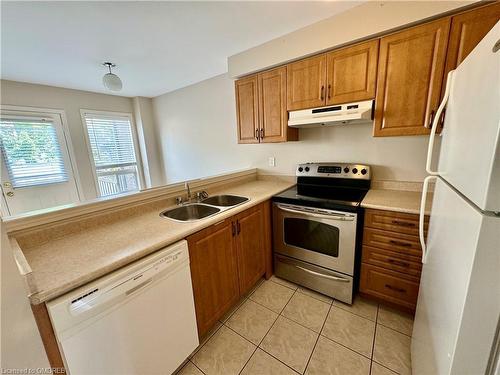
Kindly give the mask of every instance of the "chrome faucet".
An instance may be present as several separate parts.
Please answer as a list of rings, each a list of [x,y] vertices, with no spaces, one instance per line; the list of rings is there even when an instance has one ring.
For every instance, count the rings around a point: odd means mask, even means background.
[[[185,188],[187,191],[187,202],[190,202],[192,198],[191,193],[190,187],[188,182],[185,182]]]
[[[187,192],[187,196],[185,200],[182,196],[176,197],[176,201],[177,205],[181,205],[185,204],[190,203],[193,201],[200,202],[205,199],[209,196],[207,192],[203,190],[196,193],[195,196],[192,195],[190,187],[188,182],[185,182],[185,188]]]

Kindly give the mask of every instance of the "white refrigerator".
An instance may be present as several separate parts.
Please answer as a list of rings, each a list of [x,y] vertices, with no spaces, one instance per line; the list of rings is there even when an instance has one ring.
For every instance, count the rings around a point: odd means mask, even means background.
[[[430,138],[427,167],[430,176],[425,179],[421,208],[425,207],[426,192],[430,181],[435,180],[435,188],[427,239],[423,232],[423,209],[421,209],[421,239],[423,251],[423,266],[411,345],[412,374],[417,375],[469,375],[500,374],[498,360],[500,299],[500,63],[500,22],[498,22],[466,59],[448,77],[446,93],[438,111]],[[436,126],[444,108],[445,116],[437,163],[432,161]],[[436,170],[431,169],[437,164]]]

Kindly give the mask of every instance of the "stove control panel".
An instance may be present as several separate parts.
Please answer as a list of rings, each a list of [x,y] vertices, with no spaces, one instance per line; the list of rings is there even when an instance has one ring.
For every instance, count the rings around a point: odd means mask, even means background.
[[[343,178],[371,180],[371,170],[370,166],[361,164],[333,163],[306,163],[297,165],[296,176],[307,177]]]

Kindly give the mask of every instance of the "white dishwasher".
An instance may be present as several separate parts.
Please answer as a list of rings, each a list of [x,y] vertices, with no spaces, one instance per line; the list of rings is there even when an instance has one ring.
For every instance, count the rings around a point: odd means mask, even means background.
[[[189,255],[186,241],[181,241],[119,270],[49,302],[47,306],[61,352],[68,372],[72,375],[88,374],[97,375],[117,374],[128,375],[171,374],[198,346],[198,339],[189,264]]]

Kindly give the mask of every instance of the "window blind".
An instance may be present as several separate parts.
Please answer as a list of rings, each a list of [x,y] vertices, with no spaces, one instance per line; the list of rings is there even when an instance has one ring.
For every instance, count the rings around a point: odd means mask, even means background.
[[[101,196],[113,195],[138,190],[139,188],[137,162],[134,146],[134,142],[131,124],[129,118],[125,116],[112,116],[90,113],[84,113],[84,119],[86,124],[89,142],[95,167],[99,191]]]
[[[68,175],[65,166],[54,122],[47,119],[26,119],[0,118],[0,144],[1,150],[11,183],[14,188],[27,187],[37,185],[57,183],[68,181]]]

